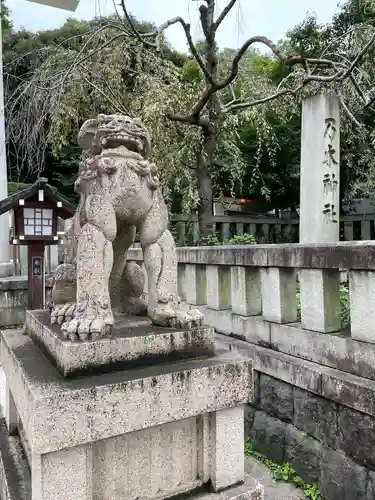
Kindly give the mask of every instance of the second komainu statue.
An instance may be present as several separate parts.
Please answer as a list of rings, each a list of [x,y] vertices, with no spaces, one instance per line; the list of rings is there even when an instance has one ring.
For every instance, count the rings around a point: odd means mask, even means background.
[[[84,156],[75,185],[75,190],[80,196],[79,206],[65,237],[67,251],[65,261],[56,270],[52,295],[53,305],[50,322],[61,324],[65,336],[72,340],[94,339],[110,333],[114,320],[113,312],[148,316],[155,325],[192,329],[201,326],[203,317],[199,310],[185,308],[177,295],[177,263],[175,243],[168,227],[168,211],[161,192],[156,167],[147,160],[151,145],[148,133],[140,120],[120,115],[100,115],[95,119],[86,121],[81,128],[77,141],[84,151]],[[127,251],[134,241],[137,230],[139,234],[148,281],[148,302],[142,299],[145,278],[142,269],[133,262],[127,262]]]

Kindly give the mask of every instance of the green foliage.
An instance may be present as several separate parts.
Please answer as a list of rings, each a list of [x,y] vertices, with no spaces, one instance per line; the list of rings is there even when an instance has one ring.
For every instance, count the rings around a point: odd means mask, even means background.
[[[181,211],[189,214],[199,206],[198,182],[196,171],[197,158],[202,150],[201,130],[194,126],[171,122],[167,117],[170,112],[190,113],[205,85],[204,76],[193,56],[176,52],[163,40],[163,59],[153,52],[146,50],[125,32],[117,17],[101,18],[90,21],[68,20],[61,28],[33,33],[23,30],[14,32],[8,18],[6,5],[2,2],[4,39],[4,73],[8,146],[8,162],[12,180],[33,180],[41,171],[68,196],[73,198],[72,187],[81,153],[75,147],[77,133],[83,121],[100,113],[119,112],[141,117],[151,132],[153,144],[152,159],[158,166],[165,198],[171,204],[178,198]],[[295,208],[299,203],[300,126],[300,103],[302,98],[322,90],[318,83],[304,89],[298,98],[288,95],[273,101],[223,115],[218,128],[217,143],[207,171],[215,196],[256,197],[270,202],[270,209]],[[373,34],[375,22],[374,3],[369,0],[346,0],[331,23],[321,26],[312,15],[294,28],[279,45],[286,53],[332,57],[338,59],[352,58]],[[345,118],[342,129],[342,195],[348,199],[364,195],[375,197],[375,113],[369,109],[364,112],[350,84],[342,87],[343,96],[350,109],[366,126],[359,129]],[[275,93],[279,84],[284,88],[295,88],[303,79],[303,70],[282,66],[276,59],[250,48],[241,60],[238,75],[232,85],[215,95],[224,109],[234,98],[242,102],[253,101]],[[356,76],[360,83],[375,81],[374,48]],[[235,50],[227,48],[217,51],[219,80],[227,75]],[[150,32],[153,26],[133,20],[140,32]],[[197,43],[199,53],[205,58],[205,41]],[[328,91],[336,91],[334,84],[323,87]],[[271,241],[280,242],[285,238],[281,235]]]
[[[201,246],[214,246],[221,245],[223,244],[216,235],[209,235],[209,236],[201,238],[200,243]]]
[[[17,182],[9,182],[8,185],[8,196],[11,196],[18,193],[19,192],[31,187],[32,187],[32,184],[29,184]]]
[[[221,241],[216,234],[210,235],[201,239],[200,244],[202,246],[206,246],[229,245],[253,245],[258,243],[254,235],[247,233],[240,235],[236,235],[229,239],[224,241]]]
[[[225,244],[234,245],[252,245],[257,244],[257,241],[253,234],[245,233],[241,235],[236,235],[231,238],[227,241],[226,240]]]
[[[183,82],[188,83],[195,85],[199,85],[202,84],[203,80],[202,74],[199,66],[196,60],[188,59],[184,64],[181,70],[181,78]]]
[[[2,31],[2,36],[3,38],[9,36],[12,30],[12,25],[11,21],[9,17],[9,10],[4,0],[1,0],[1,11]]]
[[[340,295],[341,315],[342,327],[344,328],[350,325],[350,296],[348,287],[345,283],[340,286]]]
[[[311,500],[321,500],[321,497],[318,485],[314,485],[306,484],[304,480],[296,474],[296,472],[287,462],[280,465],[273,462],[260,453],[256,452],[253,448],[251,441],[247,440],[245,443],[245,455],[254,457],[263,463],[271,472],[274,480],[291,483],[302,491],[306,499]]]
[[[165,116],[172,111],[186,113],[191,110],[204,86],[204,79],[197,62],[191,57],[173,52],[166,44],[163,51],[164,59],[148,51],[120,31],[117,18],[104,18],[91,21],[68,20],[60,29],[31,33],[23,30],[13,34],[4,44],[7,114],[8,157],[12,178],[35,177],[42,169],[50,182],[57,183],[59,189],[71,189],[65,195],[72,196],[72,180],[78,167],[79,155],[73,151],[77,133],[84,119],[94,116],[98,113],[120,112],[140,116],[153,135],[152,159],[158,166],[165,196],[170,204],[176,197],[180,199],[182,212],[189,213],[198,207],[199,201],[196,171],[197,151],[200,147],[200,130],[195,127],[169,121]],[[218,132],[218,140],[209,174],[212,180],[214,193],[241,196],[259,192],[260,196],[274,201],[273,191],[278,181],[268,186],[267,181],[275,177],[278,150],[280,146],[276,134],[276,124],[288,123],[287,111],[291,109],[291,103],[276,102],[239,113],[230,113],[224,117]],[[239,74],[233,89],[238,99],[247,100],[273,92],[279,64],[269,57],[255,50],[249,50],[241,62]],[[232,48],[218,52],[220,78],[226,75],[234,54]],[[224,105],[234,98],[228,88],[224,89],[218,96]],[[135,21],[139,31],[150,31],[152,27]],[[278,199],[286,199],[284,189],[278,187]],[[290,169],[283,174],[283,179],[293,179]],[[269,176],[263,175],[270,165],[274,167]],[[204,42],[197,46],[204,57]],[[269,119],[271,113],[275,117],[273,125]],[[292,157],[288,148],[284,156]],[[291,132],[289,138],[297,135]]]
[[[300,24],[288,33],[286,39],[283,43],[288,53],[307,55],[314,57],[328,57],[344,61],[353,60],[363,46],[373,37],[375,26],[375,6],[373,0],[346,0],[340,4],[340,10],[329,24],[319,24],[314,16],[309,16]],[[375,113],[372,108],[365,108],[348,80],[341,87],[340,92],[345,103],[351,112],[364,126],[360,127],[356,126],[346,113],[342,111],[341,138],[341,197],[348,201],[353,198],[366,197],[375,198],[375,164],[374,145]],[[375,48],[372,47],[367,56],[361,62],[361,66],[356,72],[356,81],[364,93],[369,92],[375,82],[375,71],[372,62],[375,56]],[[305,90],[301,96],[320,91],[320,85],[312,85],[309,90]],[[325,86],[327,91],[337,92],[336,84]],[[293,71],[288,77],[291,83],[298,71]]]

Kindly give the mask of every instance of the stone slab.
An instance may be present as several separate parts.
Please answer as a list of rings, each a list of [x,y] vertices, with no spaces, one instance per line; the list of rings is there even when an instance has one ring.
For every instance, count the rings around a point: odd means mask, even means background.
[[[199,358],[212,356],[214,352],[213,340],[214,330],[210,327],[197,328],[192,330],[157,327],[151,324],[148,318],[117,315],[111,337],[105,337],[94,341],[74,342],[64,338],[60,325],[49,323],[50,316],[47,310],[26,312],[26,332],[43,351],[58,370],[65,377],[70,377],[84,375],[91,373],[105,373],[110,371],[127,369],[192,358]]]
[[[269,416],[264,411],[256,411],[252,427],[249,433],[251,442],[256,450],[269,458],[274,462],[281,464],[285,461],[286,430],[288,424],[277,419]]]
[[[17,438],[8,438],[3,420],[0,424],[0,439],[1,443],[0,452],[0,476],[2,480],[1,488],[2,500],[31,500],[31,477],[19,443],[13,446],[13,442],[17,442]],[[254,479],[253,475],[266,479],[268,488],[273,495],[265,497],[269,500],[279,500],[285,496],[272,496],[279,491],[283,494],[292,495],[284,498],[296,499],[303,498],[295,493],[296,490],[291,486],[274,482],[263,465],[250,459],[246,459],[245,464],[245,476],[243,484],[227,489],[219,493],[207,492],[201,490],[196,493],[190,493],[188,498],[199,500],[264,500],[264,489],[257,479]]]
[[[266,348],[255,345],[223,335],[217,334],[216,339],[219,344],[225,346],[233,352],[238,352],[250,358],[254,369],[300,388],[322,396],[327,399],[375,417],[375,381],[371,380],[325,366]]]
[[[1,331],[1,361],[7,381],[24,428],[32,453],[46,453],[97,441],[166,423],[233,407],[247,403],[253,398],[252,369],[250,360],[226,349],[218,349],[215,356],[210,359],[185,361],[73,379],[64,379],[55,369],[30,338],[20,330]]]
[[[329,500],[366,500],[367,479],[368,469],[357,464],[347,456],[328,447],[324,447],[322,450],[320,485],[320,491],[323,498]]]
[[[5,419],[1,418],[0,421],[0,496],[1,500],[31,500],[31,481],[29,467],[25,458],[20,440],[17,436],[9,437],[5,423]]]
[[[230,266],[235,265],[249,267],[280,267],[308,269],[336,269],[340,272],[347,269],[375,270],[375,246],[372,241],[347,241],[342,242],[315,244],[268,244],[247,246],[243,245],[224,245],[208,247],[183,247],[177,248],[177,259],[179,264],[225,265]],[[128,255],[128,259],[139,263],[143,262],[142,249],[130,248]]]
[[[279,324],[267,322],[261,316],[251,317],[241,317],[229,311],[219,311],[204,307],[200,308],[207,324],[215,328],[217,332],[244,340],[250,344],[254,344],[299,358],[305,363],[305,360],[366,378],[375,380],[375,344],[355,340],[351,338],[348,331],[332,334],[323,334],[301,328],[301,323]]]

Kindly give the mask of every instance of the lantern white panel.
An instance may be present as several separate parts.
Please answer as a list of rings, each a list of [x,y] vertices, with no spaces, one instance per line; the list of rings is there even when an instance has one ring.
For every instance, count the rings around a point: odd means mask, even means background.
[[[26,218],[30,218],[34,219],[34,209],[32,208],[25,208],[23,209],[24,215],[25,220]]]
[[[43,219],[52,219],[53,215],[53,210],[51,209],[43,209]]]

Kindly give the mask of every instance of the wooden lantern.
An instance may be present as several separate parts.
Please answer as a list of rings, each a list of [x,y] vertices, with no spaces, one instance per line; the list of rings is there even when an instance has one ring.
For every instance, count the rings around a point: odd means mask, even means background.
[[[45,305],[45,283],[44,262],[45,246],[59,243],[59,238],[57,230],[57,224],[58,218],[67,219],[73,216],[76,208],[70,202],[47,183],[47,179],[41,177],[33,186],[5,199],[0,202],[0,215],[13,209],[13,223],[14,233],[11,240],[12,245],[28,245],[28,309],[42,309]]]

